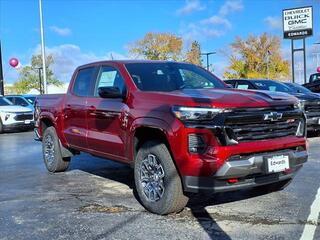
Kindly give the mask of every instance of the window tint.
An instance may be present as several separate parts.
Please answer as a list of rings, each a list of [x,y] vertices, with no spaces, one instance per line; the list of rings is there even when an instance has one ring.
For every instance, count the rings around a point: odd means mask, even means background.
[[[8,106],[12,104],[9,102],[9,101],[2,97],[0,97],[0,106]]]
[[[126,64],[126,67],[133,80],[138,88],[143,91],[166,91],[164,92],[186,89],[218,88],[225,88],[226,86],[218,79],[213,75],[209,73],[203,69],[197,66],[190,64],[185,64],[169,62],[167,63],[132,63]]]
[[[89,68],[87,68],[79,70],[73,87],[73,91],[75,95],[80,96],[87,96],[89,95],[92,77],[94,73],[95,68],[91,67]]]
[[[102,67],[98,77],[98,79],[95,90],[95,95],[93,96],[99,96],[98,91],[99,87],[117,87],[122,91],[124,90],[125,86],[124,81],[118,70],[113,67],[107,66],[103,66],[105,67]]]
[[[287,86],[281,83],[275,81],[261,80],[256,80],[258,81],[252,80],[257,87],[261,90],[274,91],[290,93],[291,91]]]
[[[250,83],[243,81],[238,81],[237,85],[237,89],[241,89],[245,90],[250,89],[254,89]]]
[[[19,97],[15,97],[14,99],[14,103],[15,105],[24,106],[28,106],[29,105],[27,101],[24,99]]]

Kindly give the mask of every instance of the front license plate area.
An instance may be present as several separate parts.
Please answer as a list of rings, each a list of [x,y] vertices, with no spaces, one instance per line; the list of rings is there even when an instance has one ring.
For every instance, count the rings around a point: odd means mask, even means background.
[[[30,124],[31,122],[31,120],[25,120],[24,123],[26,124]]]
[[[289,156],[285,155],[276,155],[278,156],[267,157],[266,159],[267,165],[267,169],[268,173],[275,173],[284,171],[290,168],[289,165]]]

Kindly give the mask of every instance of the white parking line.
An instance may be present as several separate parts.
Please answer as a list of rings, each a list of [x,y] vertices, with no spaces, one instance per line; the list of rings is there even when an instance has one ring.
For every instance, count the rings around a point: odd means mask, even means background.
[[[311,206],[309,217],[308,216],[307,222],[304,228],[304,230],[301,236],[300,240],[312,240],[314,237],[315,231],[317,226],[320,210],[320,188],[319,188],[316,195],[315,199]]]

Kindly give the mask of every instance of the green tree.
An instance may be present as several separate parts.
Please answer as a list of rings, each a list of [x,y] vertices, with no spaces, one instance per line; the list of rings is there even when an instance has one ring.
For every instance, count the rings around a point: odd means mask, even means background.
[[[23,94],[28,92],[32,89],[37,89],[40,93],[39,72],[39,68],[42,68],[42,59],[40,54],[38,55],[33,55],[31,61],[31,66],[27,66],[21,67],[23,68],[19,70],[19,77],[18,81],[15,82],[13,86],[13,91],[14,91],[18,94]],[[52,72],[51,66],[54,62],[53,56],[49,54],[46,58],[46,63],[47,67],[46,71],[47,77],[47,84],[49,85],[62,86],[63,82],[59,81],[54,75],[53,70]]]
[[[235,78],[240,78],[257,79],[261,78],[278,79],[280,80],[288,78],[289,74],[289,62],[283,59],[281,55],[281,42],[279,36],[271,36],[266,33],[264,33],[259,36],[250,35],[245,41],[239,37],[230,45],[234,53],[229,56],[229,66],[223,76],[228,79]]]
[[[201,50],[200,45],[197,41],[193,41],[191,45],[191,49],[186,53],[186,61],[197,65],[202,65],[201,56]]]
[[[177,61],[182,59],[183,40],[179,37],[173,34],[169,33],[156,33],[148,32],[142,39],[137,41],[129,46],[129,53],[133,55],[139,56],[149,60],[170,60]]]

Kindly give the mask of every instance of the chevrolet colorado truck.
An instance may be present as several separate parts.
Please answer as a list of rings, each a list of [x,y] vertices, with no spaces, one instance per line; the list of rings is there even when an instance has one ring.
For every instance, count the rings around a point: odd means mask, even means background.
[[[254,187],[280,189],[287,185],[307,159],[306,140],[306,118],[299,108],[297,98],[283,93],[262,93],[243,90],[230,89],[213,74],[198,66],[186,63],[159,61],[126,60],[97,62],[78,67],[73,74],[67,94],[38,96],[35,104],[36,134],[42,142],[44,162],[49,172],[57,172],[66,170],[73,155],[85,152],[104,158],[122,162],[133,166],[135,189],[143,206],[152,213],[163,214],[181,211],[187,203],[191,193],[210,193],[235,190]]]

